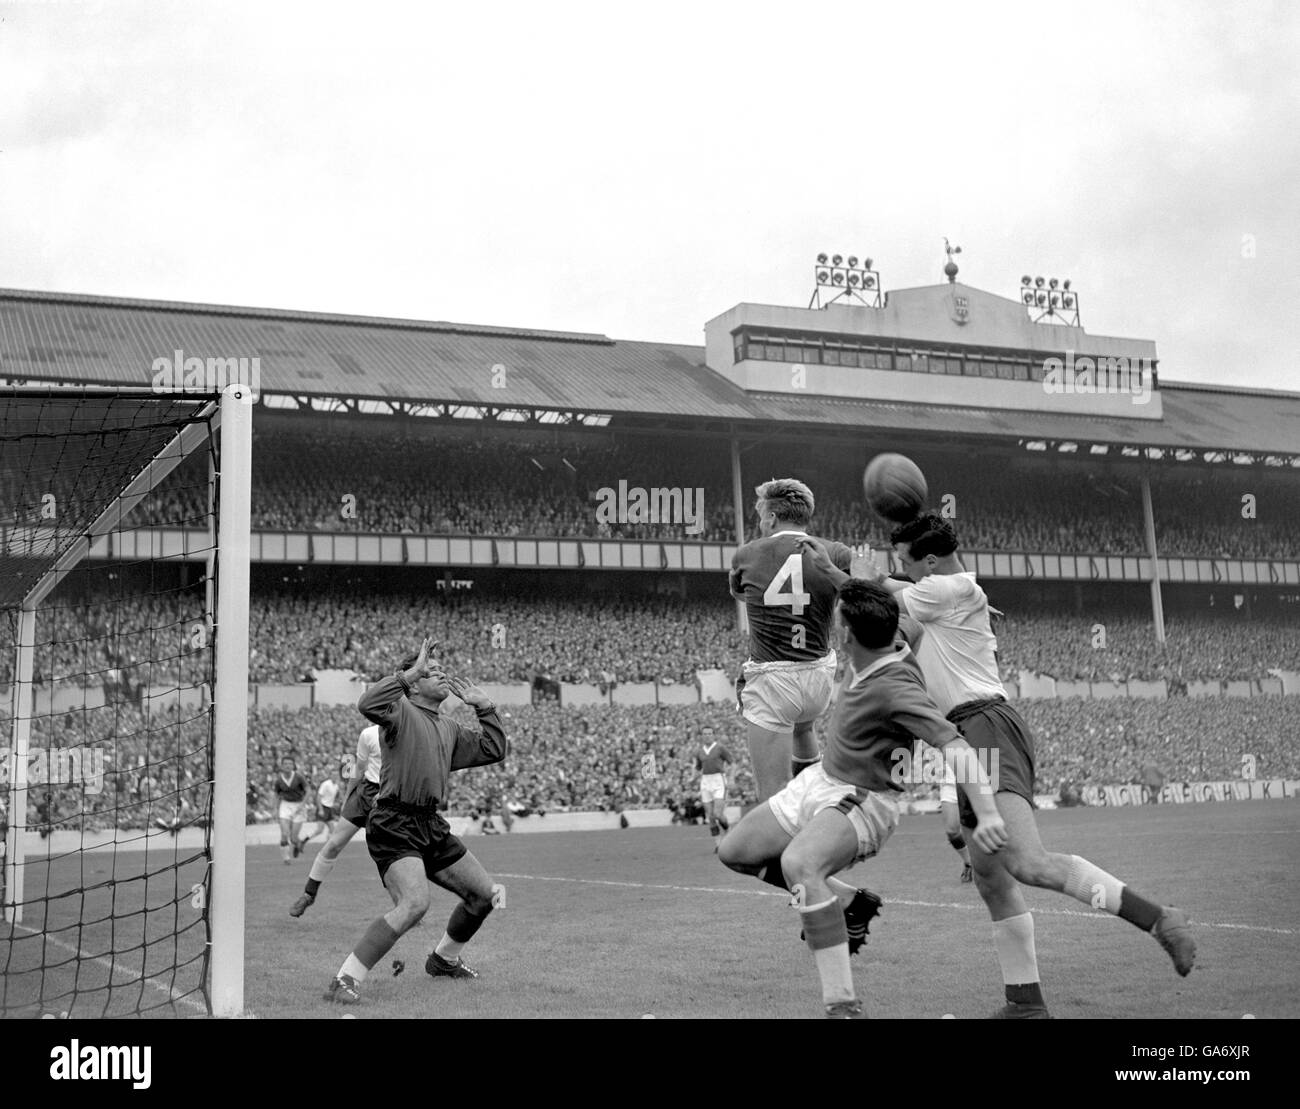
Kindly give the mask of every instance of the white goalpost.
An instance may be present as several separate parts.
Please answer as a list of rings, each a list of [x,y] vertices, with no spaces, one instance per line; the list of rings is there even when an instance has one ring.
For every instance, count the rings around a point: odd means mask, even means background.
[[[13,647],[8,708],[7,819],[3,865],[3,915],[10,937],[0,948],[0,1013],[57,1002],[120,1016],[113,992],[134,996],[134,1012],[149,1008],[147,985],[173,1003],[189,989],[191,1004],[205,992],[213,1015],[234,1016],[243,1013],[244,906],[252,397],[249,385],[231,384],[218,394],[163,395],[146,389],[13,387],[0,396],[0,491],[14,502],[12,523],[0,517],[0,614],[8,608]],[[140,636],[140,613],[165,606],[179,589],[124,597],[122,586],[102,604],[124,609],[119,628],[86,630],[84,641],[63,641],[72,609],[50,594],[89,557],[105,566],[130,565],[139,575],[189,559],[193,520],[178,510],[175,521],[143,523],[129,518],[178,467],[205,449],[209,454],[206,601],[202,606],[210,632],[211,696],[193,718],[179,722],[179,710],[150,731],[154,689],[138,679],[133,698],[107,704],[109,664],[85,662],[85,673],[69,673],[67,658],[89,657],[107,642],[115,660],[120,637]],[[146,722],[111,749],[143,753],[138,766],[123,757],[111,768],[117,792],[104,803],[102,778],[96,790],[57,778],[53,769],[74,723],[87,719],[93,707]],[[203,839],[201,853],[184,858],[174,843],[171,870],[150,842],[164,806],[158,784],[124,790],[124,779],[170,782],[176,812],[190,794],[208,802],[192,833]],[[177,622],[158,614],[142,641],[161,645],[137,667],[151,679],[164,672],[179,706],[188,658],[175,645]],[[86,851],[113,851],[109,883],[61,882]],[[173,930],[205,936],[190,954],[166,931],[168,910],[178,922]],[[30,881],[29,842],[38,830],[43,844],[37,888]],[[140,926],[126,953],[118,951],[119,915]],[[146,863],[118,881],[118,854],[143,853]],[[141,883],[140,903],[118,907],[119,884]],[[177,739],[190,740],[201,725],[207,737],[203,749],[188,749]],[[181,890],[190,868],[201,865],[204,880]],[[179,917],[181,900],[201,911],[197,919]],[[70,796],[70,819],[50,798]],[[62,502],[48,525],[39,507]],[[43,785],[28,776],[33,761],[44,769]],[[33,721],[47,746],[33,751]],[[82,940],[98,926],[109,942]],[[96,681],[104,681],[104,696],[91,696]]]

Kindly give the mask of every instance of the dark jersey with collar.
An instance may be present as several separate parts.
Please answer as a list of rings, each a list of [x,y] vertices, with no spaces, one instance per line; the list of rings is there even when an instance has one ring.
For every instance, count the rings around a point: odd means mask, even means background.
[[[306,779],[301,773],[295,771],[289,781],[285,781],[282,774],[277,774],[274,785],[275,792],[280,801],[299,802],[304,800],[308,786]]]
[[[922,672],[905,637],[900,635],[893,655],[880,659],[858,674],[849,665],[832,711],[823,761],[824,771],[836,778],[872,791],[903,790],[895,768],[906,767],[916,738],[939,748],[961,736],[956,727],[941,713],[926,690]]]
[[[749,657],[753,662],[810,661],[822,658],[830,651],[830,630],[837,593],[835,582],[812,564],[812,559],[798,548],[798,540],[809,533],[790,528],[752,541],[739,548],[733,557],[730,581],[732,594],[745,602],[749,627]],[[844,544],[823,540],[834,565],[848,573],[853,553]]]
[[[727,764],[733,761],[732,757],[720,741],[715,740],[708,744],[701,743],[697,746],[696,757],[696,765],[703,775],[723,774]]]
[[[445,807],[449,774],[454,771],[503,761],[509,745],[495,707],[476,711],[482,731],[472,731],[442,713],[413,704],[406,698],[409,688],[403,679],[394,675],[375,684],[362,695],[357,704],[362,714],[380,727],[380,741],[383,758],[376,804],[389,800],[422,807]]]

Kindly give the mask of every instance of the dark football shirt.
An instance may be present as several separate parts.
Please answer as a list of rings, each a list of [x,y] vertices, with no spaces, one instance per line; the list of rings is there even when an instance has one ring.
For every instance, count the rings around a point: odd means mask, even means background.
[[[735,551],[730,578],[733,595],[745,600],[749,626],[749,656],[754,662],[809,661],[824,657],[830,650],[830,629],[836,598],[836,585],[798,548],[797,540],[808,533],[791,529],[749,542]],[[847,545],[823,540],[834,565],[848,573],[853,555]]]
[[[956,727],[943,716],[926,690],[921,670],[903,634],[898,640],[894,656],[881,659],[858,675],[848,666],[832,712],[823,761],[825,772],[836,778],[873,791],[901,791],[903,787],[893,774],[901,759],[894,752],[901,749],[909,754],[916,738],[939,748],[961,737]]]
[[[731,755],[719,741],[715,740],[710,744],[698,744],[696,758],[697,767],[704,775],[725,773],[726,764],[733,761]]]
[[[449,774],[457,770],[500,762],[506,757],[508,742],[495,708],[477,712],[481,733],[462,726],[449,716],[411,703],[406,697],[408,686],[396,675],[376,683],[359,698],[358,710],[379,727],[383,758],[376,804],[389,800],[425,807],[445,807]]]
[[[302,801],[305,797],[307,786],[306,780],[302,774],[295,771],[288,783],[285,782],[282,774],[277,775],[275,781],[275,793],[280,800],[296,803]]]

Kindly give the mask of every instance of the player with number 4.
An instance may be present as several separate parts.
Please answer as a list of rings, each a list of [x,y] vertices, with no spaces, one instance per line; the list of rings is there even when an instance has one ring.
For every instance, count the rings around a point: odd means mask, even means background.
[[[732,595],[745,603],[749,629],[749,654],[737,682],[738,708],[746,722],[748,746],[759,803],[780,791],[791,778],[820,759],[813,724],[829,706],[835,680],[836,656],[831,640],[837,586],[804,555],[798,540],[807,537],[814,510],[814,495],[807,485],[795,478],[770,480],[756,488],[759,537],[741,546],[734,555],[729,580]],[[825,546],[834,564],[848,574],[854,553],[844,544],[829,542]]]

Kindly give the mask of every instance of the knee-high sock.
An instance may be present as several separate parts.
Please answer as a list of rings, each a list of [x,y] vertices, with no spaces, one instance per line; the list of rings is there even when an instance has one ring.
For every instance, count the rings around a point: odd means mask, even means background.
[[[383,916],[373,921],[354,950],[348,957],[340,970],[339,975],[349,975],[359,982],[363,981],[369,971],[395,944],[399,938],[399,933],[391,927]]]
[[[813,953],[821,981],[824,1003],[853,1000],[855,996],[849,959],[847,929],[842,909],[837,898],[830,898],[816,905],[800,907],[800,912],[807,944]]]
[[[328,858],[322,849],[314,859],[309,872],[309,878],[306,885],[306,892],[314,897],[321,883],[328,877],[335,865],[337,858]]]
[[[473,913],[462,900],[455,906],[451,914],[444,934],[434,949],[440,957],[450,960],[458,958],[462,949],[477,932],[488,915],[492,912],[493,906],[491,902],[478,913]]]
[[[754,868],[751,872],[762,881],[782,890],[789,890],[790,886],[786,880],[782,869],[779,855]],[[857,893],[857,889],[849,884],[835,877],[829,877],[825,881],[842,906],[847,905]]]
[[[1151,931],[1163,911],[1159,905],[1130,890],[1128,886],[1082,857],[1070,856],[1069,871],[1064,892],[1091,907],[1119,916],[1145,931]]]
[[[1034,940],[1034,927],[1032,915],[1026,912],[1021,914],[993,922],[993,937],[1002,973],[1007,1001],[1043,1004]]]

